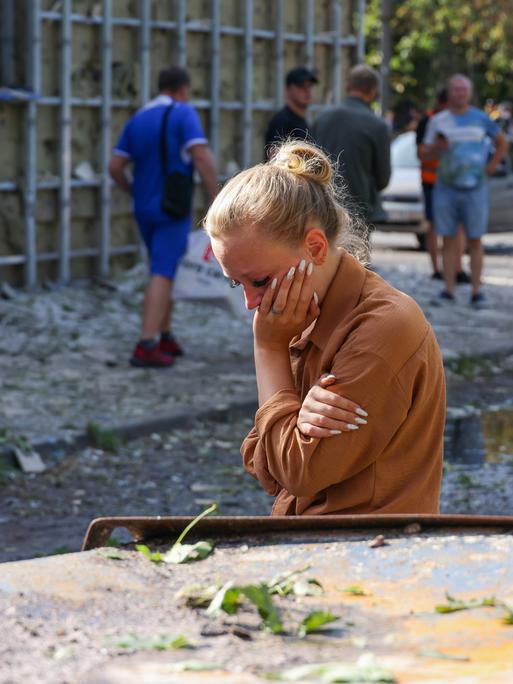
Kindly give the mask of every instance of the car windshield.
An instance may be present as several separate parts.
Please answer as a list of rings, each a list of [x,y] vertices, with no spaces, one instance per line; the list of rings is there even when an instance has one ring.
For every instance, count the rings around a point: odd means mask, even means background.
[[[407,133],[398,136],[392,143],[391,148],[391,157],[392,167],[411,168],[419,168],[419,161],[417,157],[416,149],[415,134],[413,133]]]

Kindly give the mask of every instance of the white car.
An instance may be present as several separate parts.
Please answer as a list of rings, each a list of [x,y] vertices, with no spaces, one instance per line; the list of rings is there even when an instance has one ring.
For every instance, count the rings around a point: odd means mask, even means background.
[[[417,157],[415,132],[405,132],[393,140],[391,147],[391,160],[392,172],[389,184],[381,193],[382,202],[387,218],[385,222],[377,224],[377,230],[415,232],[419,237],[419,243],[423,246],[423,233],[427,230],[424,218],[423,196],[420,171],[420,163]],[[513,174],[509,162],[503,166],[489,181],[490,189],[490,211],[488,232],[500,232],[513,231]]]

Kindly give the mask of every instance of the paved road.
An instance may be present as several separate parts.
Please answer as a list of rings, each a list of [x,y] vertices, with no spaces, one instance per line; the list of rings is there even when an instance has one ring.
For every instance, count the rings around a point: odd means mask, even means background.
[[[473,357],[490,354],[513,353],[513,233],[496,234],[485,236],[484,241],[486,253],[483,283],[490,305],[486,310],[476,311],[469,306],[470,286],[458,286],[456,305],[448,304],[439,308],[432,304],[443,285],[430,279],[430,267],[428,254],[418,251],[416,237],[410,234],[376,232],[373,236],[373,261],[379,272],[394,285],[414,297],[423,308],[434,328],[446,359],[463,355]],[[468,256],[464,267],[469,271]]]

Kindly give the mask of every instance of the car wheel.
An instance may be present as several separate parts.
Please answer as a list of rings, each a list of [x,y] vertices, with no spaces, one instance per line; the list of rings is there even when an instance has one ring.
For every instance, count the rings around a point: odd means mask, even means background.
[[[420,251],[426,251],[426,234],[424,233],[417,233],[416,235],[418,243],[418,247]]]

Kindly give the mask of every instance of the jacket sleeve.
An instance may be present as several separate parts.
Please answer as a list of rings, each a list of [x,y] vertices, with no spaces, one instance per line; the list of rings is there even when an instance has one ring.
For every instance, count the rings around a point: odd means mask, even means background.
[[[360,403],[369,413],[368,424],[355,431],[324,439],[312,438],[303,435],[296,426],[301,403],[299,397],[294,392],[282,390],[273,395],[257,412],[254,427],[242,445],[241,451],[246,469],[257,478],[268,493],[275,495],[282,489],[297,497],[310,497],[330,486],[348,479],[375,462],[407,416],[409,403],[401,386],[389,367],[382,359],[369,353],[338,354],[330,371],[337,377],[337,383],[328,389]]]

